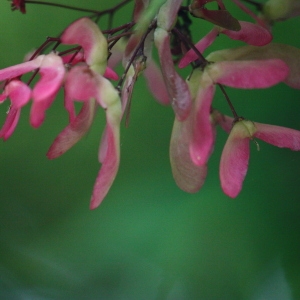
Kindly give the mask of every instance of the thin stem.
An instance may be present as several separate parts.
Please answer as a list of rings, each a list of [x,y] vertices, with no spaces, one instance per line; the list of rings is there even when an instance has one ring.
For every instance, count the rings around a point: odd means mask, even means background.
[[[59,56],[63,56],[72,52],[78,53],[82,48],[81,46],[76,46],[78,47],[74,47],[74,48],[59,52]]]
[[[239,118],[239,117],[234,107],[227,94],[223,86],[224,85],[222,85],[218,83],[217,84],[220,88],[222,92],[225,97],[228,104],[231,110],[235,120],[238,120]]]
[[[123,0],[123,1],[111,8],[106,10],[104,10],[100,12],[95,13],[97,17],[96,22],[97,22],[102,15],[108,14],[112,14],[123,6],[126,5],[126,4],[131,2],[133,0]]]
[[[265,28],[266,26],[265,22],[262,19],[258,18],[256,14],[252,11],[243,3],[239,0],[232,0],[238,7],[250,16],[260,25]],[[260,9],[259,7],[258,9]],[[261,8],[262,10],[262,7]]]
[[[61,4],[48,2],[46,1],[32,1],[28,0],[24,2],[27,4],[40,4],[42,5],[53,6],[68,9],[74,10],[77,11],[92,13],[97,14],[99,13],[99,11],[90,9],[81,8],[68,5]]]
[[[121,37],[130,35],[134,33],[133,31],[128,31],[130,32],[125,32],[121,33],[116,36],[108,38],[107,41],[109,43],[115,40],[119,40]]]
[[[112,28],[114,13],[113,11],[109,16],[108,19],[108,27],[106,28],[111,29]]]
[[[56,41],[57,43],[54,48],[56,49],[60,43],[60,39],[59,38],[47,37],[46,41],[36,50],[30,58],[29,60],[31,60],[35,58],[49,43]]]
[[[124,32],[123,32],[124,34],[130,30],[135,24],[136,23],[132,21],[132,22],[125,24],[129,26],[126,27],[128,28],[121,26],[120,27],[126,28]],[[114,41],[110,43],[109,47],[108,47],[110,51],[112,49],[119,40],[119,37],[118,39],[114,39]],[[114,31],[116,31],[115,29]]]
[[[175,34],[187,45],[195,52],[203,64],[205,66],[208,62],[201,53],[194,45],[189,39],[187,39],[185,35],[180,32],[181,31],[176,28],[173,28],[172,31]]]
[[[78,53],[79,53],[82,48],[80,47],[78,47],[78,50],[76,50],[71,58],[68,63],[71,64],[75,58]]]
[[[106,14],[112,14],[120,8],[128,3],[132,1],[133,0],[124,0],[118,4],[113,7],[112,8],[101,11],[100,11],[89,9],[82,8],[69,5],[54,3],[46,1],[40,1],[26,0],[25,3],[28,4],[37,4],[51,6],[57,7],[74,10],[77,11],[85,12],[94,14],[97,18],[96,20],[98,21],[100,17]]]
[[[56,42],[56,43],[52,49],[52,51],[55,51],[57,48],[61,43],[60,39],[59,38]]]
[[[148,35],[153,29],[156,25],[156,21],[151,24],[146,32],[142,37],[139,43],[133,53],[120,80],[116,88],[119,92],[120,93],[122,85],[127,73],[128,73],[129,69],[132,64],[138,53],[141,49],[141,47],[143,47],[145,40]]]
[[[253,0],[241,0],[243,1],[251,4],[255,6],[257,10],[261,11],[263,8],[263,4]]]
[[[101,32],[104,34],[113,34],[123,29],[128,29],[129,27],[129,29],[133,27],[135,24],[136,23],[132,21],[132,22],[127,23],[125,24],[112,29],[104,30]]]
[[[39,70],[39,69],[40,68],[36,69],[28,81],[27,83],[28,87],[37,74]]]

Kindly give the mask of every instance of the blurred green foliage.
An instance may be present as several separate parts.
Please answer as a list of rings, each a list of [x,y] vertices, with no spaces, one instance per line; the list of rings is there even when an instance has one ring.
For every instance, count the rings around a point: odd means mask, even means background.
[[[252,299],[300,299],[300,195],[299,169],[300,165],[300,153],[275,148],[260,141],[261,152],[252,145],[249,171],[241,194],[236,200],[230,199],[221,192],[218,176],[218,165],[222,149],[227,137],[224,132],[218,131],[217,143],[210,161],[207,181],[199,193],[192,195],[182,192],[173,181],[168,156],[169,141],[174,117],[171,107],[162,107],[154,101],[141,77],[134,91],[130,127],[122,129],[121,166],[117,179],[102,205],[93,212],[88,209],[93,184],[100,166],[97,160],[98,146],[104,124],[104,114],[100,112],[90,133],[65,155],[54,161],[47,160],[45,154],[52,141],[67,123],[67,115],[63,108],[62,94],[48,112],[46,121],[40,129],[34,131],[28,124],[29,107],[23,109],[20,122],[13,136],[5,143],[1,142],[0,242],[0,299],[7,299],[201,299]],[[26,15],[10,11],[9,2],[3,0],[0,4],[1,47],[0,68],[21,62],[25,54],[43,42],[46,36],[54,36],[61,31],[73,20],[80,17],[81,13],[46,6],[28,5]],[[299,118],[300,104],[299,92],[281,84],[272,89],[251,91],[228,89],[228,93],[239,113],[254,121],[290,127],[300,130]],[[275,25],[273,32],[275,41],[300,47],[299,35],[300,21],[296,18]],[[197,18],[192,28],[195,42],[208,31],[211,25]],[[104,9],[111,6],[113,1],[77,1],[73,5]],[[223,36],[212,46],[213,50],[240,44]],[[223,112],[229,112],[221,93],[217,93],[213,104]],[[131,13],[130,5],[116,19],[121,25]],[[237,18],[249,18],[229,3],[228,7]],[[1,122],[3,122],[8,103],[1,105]],[[100,25],[105,28],[107,19]]]

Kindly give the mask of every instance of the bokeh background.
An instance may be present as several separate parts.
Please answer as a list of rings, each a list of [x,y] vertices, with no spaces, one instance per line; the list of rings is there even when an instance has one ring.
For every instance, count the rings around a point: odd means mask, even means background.
[[[184,193],[174,183],[169,164],[168,149],[174,115],[170,107],[161,107],[147,91],[145,81],[140,78],[134,91],[130,123],[128,129],[123,125],[121,147],[122,154],[120,170],[111,191],[97,210],[89,211],[89,203],[93,185],[100,166],[97,160],[97,153],[105,116],[100,110],[90,133],[73,148],[59,159],[50,161],[45,155],[54,138],[67,125],[67,115],[63,108],[62,93],[47,113],[46,122],[36,131],[29,126],[29,106],[23,109],[20,122],[13,136],[6,142],[1,142],[0,175],[0,299],[166,299],[171,300],[196,299],[205,300],[222,299],[276,300],[300,299],[300,177],[300,153],[278,148],[259,141],[261,150],[257,152],[255,143],[251,145],[250,167],[241,194],[234,201],[223,194],[219,185],[218,170],[220,157],[227,135],[218,130],[216,146],[209,163],[209,173],[202,191],[192,195]],[[62,9],[37,5],[27,5],[27,15],[10,11],[9,1],[0,1],[0,68],[21,62],[25,54],[41,44],[47,36],[55,36],[71,22],[84,14]],[[282,84],[269,89],[250,91],[226,89],[239,113],[250,120],[300,129],[299,117],[300,105],[300,93]],[[274,41],[300,47],[299,33],[300,21],[296,18],[274,25]],[[104,10],[117,1],[76,0],[71,5]],[[212,26],[204,21],[196,20],[193,26],[195,41],[205,34]],[[242,44],[221,36],[210,49],[214,50]],[[217,93],[213,105],[225,113],[230,113],[221,93]],[[117,14],[116,25],[129,20],[131,4],[125,10]],[[228,1],[228,7],[236,18],[251,20]],[[3,123],[8,106],[6,101],[1,107],[0,119]],[[107,20],[102,22],[105,29]]]

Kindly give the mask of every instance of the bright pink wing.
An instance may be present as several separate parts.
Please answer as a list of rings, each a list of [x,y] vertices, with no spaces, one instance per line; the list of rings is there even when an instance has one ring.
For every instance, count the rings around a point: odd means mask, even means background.
[[[287,77],[289,73],[289,69],[285,62],[281,60],[277,59],[270,59],[268,60],[246,61],[223,61],[219,62],[209,65],[206,69],[215,83],[223,84],[231,87],[238,88],[252,89],[253,88],[266,88],[274,85],[282,81]]]
[[[29,61],[13,66],[0,70],[0,81],[2,81],[8,79],[12,79],[16,77],[18,77],[24,74],[34,70],[40,67],[41,63],[43,60],[45,56],[46,55],[40,55],[42,56],[38,56],[36,59]]]
[[[81,110],[74,120],[57,136],[49,149],[46,156],[50,159],[54,159],[62,155],[77,143],[88,131],[91,125],[94,118],[96,106],[95,105],[95,100],[84,102]]]
[[[240,40],[250,45],[258,46],[262,46],[267,44],[271,42],[273,37],[272,36],[271,32],[267,29],[266,28],[259,25],[248,22],[243,21],[239,21],[241,28],[239,31],[235,31],[224,29],[221,30],[221,32],[229,37],[234,40]]]
[[[182,120],[186,119],[190,112],[192,103],[191,96],[187,83],[181,78],[175,70],[171,52],[170,47],[170,38],[168,32],[162,29],[158,28],[155,31],[155,44],[158,49],[161,68],[163,76],[171,102],[177,118],[182,121]]]
[[[31,97],[31,90],[28,85],[19,80],[12,80],[6,85],[5,90],[6,95],[10,98],[11,102],[16,109],[20,108],[26,104],[27,104]]]
[[[300,131],[284,127],[271,125],[267,124],[255,123],[257,130],[254,134],[254,136],[268,143],[281,148],[288,148],[295,151],[299,151],[300,149]]]
[[[193,162],[197,165],[202,166],[206,165],[209,158],[212,152],[214,144],[215,138],[215,129],[213,124],[212,124],[210,115],[211,107],[212,102],[215,90],[215,86],[211,81],[211,84],[208,83],[206,86],[199,84],[199,90],[195,102],[195,117],[193,129],[193,135],[192,140],[190,146],[190,154]]]
[[[105,133],[101,143],[99,151],[102,165],[95,182],[94,188],[90,205],[90,208],[93,209],[97,208],[101,203],[108,192],[116,176],[118,171],[120,158],[119,139],[119,129],[113,126],[108,122],[105,129]]]
[[[61,35],[61,40],[63,44],[78,44],[83,48],[84,52],[84,57],[87,64],[95,69],[96,72],[103,74],[105,70],[107,62],[107,41],[97,25],[97,24],[88,18],[82,18],[72,23]]]
[[[15,129],[17,125],[20,115],[21,110],[20,108],[18,109],[12,106],[10,108],[6,118],[5,122],[0,131],[0,138],[3,138],[1,139],[6,140],[11,136]]]
[[[170,147],[170,160],[172,169],[172,173],[175,181],[178,186],[183,190],[190,193],[195,193],[201,188],[204,183],[206,177],[207,171],[207,166],[198,166],[194,164],[191,158],[190,154],[189,147],[191,140],[192,125],[195,116],[191,113],[187,119],[181,122],[175,119],[172,132]]]
[[[205,50],[205,49],[211,45],[216,38],[219,33],[218,28],[216,27],[214,27],[211,31],[198,42],[195,46],[198,51],[202,54]],[[183,57],[180,61],[178,65],[179,68],[183,68],[190,64],[192,62],[198,59],[199,58],[196,52],[192,49],[190,49]]]
[[[151,92],[156,99],[160,104],[166,105],[170,104],[170,100],[169,98],[167,89],[163,79],[162,73],[158,66],[157,66],[153,60],[148,61],[150,62],[147,61],[147,66],[145,70],[143,71],[143,75],[145,76],[148,86]]]
[[[249,147],[249,137],[241,136],[239,132],[238,123],[233,128],[224,147],[221,157],[220,166],[220,176],[221,186],[225,194],[230,197],[235,198],[241,191],[243,182],[247,172],[250,152]]]
[[[45,111],[50,107],[58,92],[62,84],[64,78],[65,72],[65,68],[62,61],[61,57],[54,54],[47,54],[44,58],[41,64],[39,72],[41,77],[33,89],[32,93],[33,103],[31,108],[30,117],[30,122],[33,127],[39,127],[44,120],[45,116]]]

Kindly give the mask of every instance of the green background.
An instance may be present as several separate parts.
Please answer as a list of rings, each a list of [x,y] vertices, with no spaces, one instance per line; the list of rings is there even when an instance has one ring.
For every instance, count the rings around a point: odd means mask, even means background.
[[[29,126],[29,105],[23,109],[20,122],[13,136],[6,142],[1,142],[0,173],[0,299],[206,299],[248,299],[252,300],[273,299],[300,299],[300,196],[300,153],[278,148],[259,141],[261,151],[256,151],[256,145],[252,144],[249,170],[241,193],[234,201],[221,192],[218,174],[219,160],[227,135],[219,129],[214,153],[210,159],[207,180],[201,191],[192,195],[184,193],[174,184],[169,163],[168,148],[174,115],[171,108],[158,105],[146,89],[145,80],[140,78],[134,91],[129,128],[122,127],[120,170],[112,188],[100,207],[93,211],[88,210],[93,184],[100,166],[97,160],[97,153],[104,122],[104,112],[99,113],[90,133],[66,154],[55,160],[48,160],[45,155],[54,138],[67,125],[67,115],[63,108],[62,93],[47,113],[46,122],[36,131]],[[71,22],[84,14],[61,9],[28,4],[26,15],[10,11],[9,1],[0,1],[0,68],[20,63],[25,55],[43,42],[47,36],[55,36]],[[280,84],[267,90],[241,90],[227,89],[229,95],[239,113],[250,120],[299,129],[300,96],[299,91]],[[300,47],[299,35],[300,21],[296,18],[274,25],[274,41]],[[91,1],[72,1],[73,5],[101,10],[113,5],[113,1]],[[212,25],[197,19],[193,26],[195,41],[208,32]],[[211,49],[219,49],[242,44],[221,36]],[[230,113],[221,94],[217,93],[213,105],[226,113]],[[130,6],[116,16],[117,24],[130,20]],[[229,3],[228,7],[237,18],[251,20]],[[0,121],[4,121],[8,101],[1,105]]]

